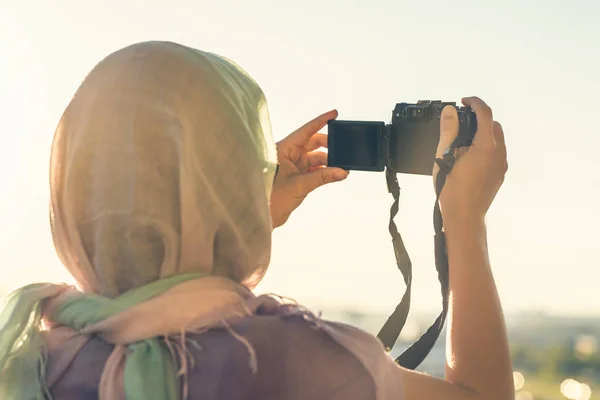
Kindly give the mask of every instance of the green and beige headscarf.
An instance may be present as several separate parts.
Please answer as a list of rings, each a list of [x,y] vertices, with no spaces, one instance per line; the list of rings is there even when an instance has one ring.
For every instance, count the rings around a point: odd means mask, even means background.
[[[55,246],[63,262],[79,286],[34,284],[12,292],[0,317],[0,399],[46,399],[51,386],[91,335],[97,335],[116,346],[105,366],[100,383],[101,400],[132,399],[159,400],[184,398],[168,339],[181,337],[183,333],[208,328],[231,316],[248,314],[245,300],[252,296],[249,290],[261,279],[269,263],[271,240],[269,198],[277,160],[263,94],[254,81],[236,65],[223,58],[172,43],[148,42],[127,47],[108,56],[88,75],[69,104],[56,130],[51,159],[51,221]],[[60,347],[62,356],[52,370],[45,369],[46,352]]]

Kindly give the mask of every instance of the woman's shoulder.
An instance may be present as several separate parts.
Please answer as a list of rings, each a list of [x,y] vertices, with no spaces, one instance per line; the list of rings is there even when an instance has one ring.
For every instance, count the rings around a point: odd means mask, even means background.
[[[251,317],[245,318],[235,327],[251,341],[259,344],[264,343],[271,347],[275,346],[279,347],[280,352],[287,352],[286,347],[292,352],[298,349],[311,349],[325,347],[324,351],[330,355],[340,354],[344,357],[355,357],[360,351],[383,352],[384,348],[376,337],[356,327],[344,323],[329,321],[323,318],[306,308],[296,304],[286,304],[264,310],[259,308]]]
[[[341,387],[360,378],[362,388],[368,387],[368,393],[361,393],[362,397],[354,397],[351,392],[345,393],[351,398],[374,399],[401,398],[403,389],[400,369],[378,339],[373,335],[353,326],[337,322],[326,321],[303,307],[294,305],[281,307],[275,312],[258,314],[247,320],[248,328],[247,337],[252,340],[257,339],[260,347],[261,339],[256,336],[262,335],[262,344],[270,344],[266,352],[276,351],[283,369],[295,368],[294,365],[302,362],[306,366],[301,368],[311,369],[308,374],[314,372],[314,380],[334,381]]]
[[[277,313],[254,315],[231,327],[238,334],[248,342],[255,354],[258,389],[263,398],[275,388],[284,398],[323,399],[375,399],[375,384],[368,370],[352,351],[336,340],[336,335],[341,334],[352,337],[355,343],[367,345],[374,337],[351,326],[324,321],[301,307],[290,307]],[[243,346],[238,346],[238,351],[244,352]]]

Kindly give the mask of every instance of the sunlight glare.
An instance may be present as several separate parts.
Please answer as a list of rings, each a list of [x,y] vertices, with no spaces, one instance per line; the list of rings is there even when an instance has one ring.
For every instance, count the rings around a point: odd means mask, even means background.
[[[515,391],[518,391],[522,389],[525,383],[525,379],[524,375],[520,372],[516,371],[513,372],[513,377],[515,389]]]
[[[566,397],[571,400],[589,400],[592,394],[590,386],[586,384],[581,383],[573,379],[567,379],[562,382],[560,388],[562,394]]]
[[[515,394],[515,400],[535,400],[535,399],[532,393],[528,391],[521,391]]]

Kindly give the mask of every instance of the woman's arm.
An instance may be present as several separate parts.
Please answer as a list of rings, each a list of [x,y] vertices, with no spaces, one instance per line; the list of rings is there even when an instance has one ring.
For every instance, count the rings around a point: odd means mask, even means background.
[[[449,261],[453,267],[450,271],[450,305],[448,328],[446,380],[461,386],[470,388],[481,394],[485,394],[488,399],[503,399],[514,398],[514,389],[511,362],[503,313],[491,269],[488,255],[485,223],[481,220],[467,221],[461,225],[447,226]]]
[[[449,263],[450,297],[448,327],[446,379],[442,380],[412,371],[403,370],[405,399],[444,399],[451,400],[474,399],[514,399],[514,388],[508,342],[502,309],[489,262],[486,229],[484,217],[502,183],[507,169],[505,144],[501,126],[493,121],[491,108],[477,98],[464,99],[465,105],[471,106],[477,114],[478,130],[473,145],[466,150],[461,150],[453,171],[449,175],[440,200],[444,221]],[[458,131],[458,122],[455,109],[444,109],[438,157],[452,143]]]
[[[448,326],[446,381],[412,371],[403,370],[405,393],[405,400],[420,399],[443,399],[452,400],[475,399],[514,399],[514,390],[511,364],[506,333],[502,311],[489,263],[486,240],[486,229],[483,221],[466,222],[462,225],[446,226],[450,269],[450,306]]]

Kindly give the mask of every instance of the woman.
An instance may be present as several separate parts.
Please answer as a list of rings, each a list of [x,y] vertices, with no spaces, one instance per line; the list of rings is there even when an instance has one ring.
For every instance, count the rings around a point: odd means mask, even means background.
[[[38,283],[13,292],[0,320],[0,399],[183,399],[508,399],[514,396],[511,367],[502,315],[487,256],[484,216],[502,182],[506,168],[506,155],[501,126],[493,122],[491,110],[478,98],[464,99],[477,113],[479,127],[472,147],[462,152],[440,198],[447,232],[451,289],[447,378],[442,380],[397,367],[375,337],[349,326],[321,321],[299,306],[285,305],[273,297],[256,297],[250,291],[262,277],[269,263],[272,228],[283,224],[308,193],[325,183],[345,179],[346,171],[325,167],[327,157],[316,149],[326,145],[326,137],[317,133],[336,112],[325,113],[276,145],[272,142],[265,102],[259,87],[236,65],[220,57],[171,43],[152,42],[133,45],[108,56],[87,76],[66,110],[56,131],[51,160],[51,220],[55,247],[79,287]],[[453,108],[444,110],[439,155],[457,136],[458,119]]]

